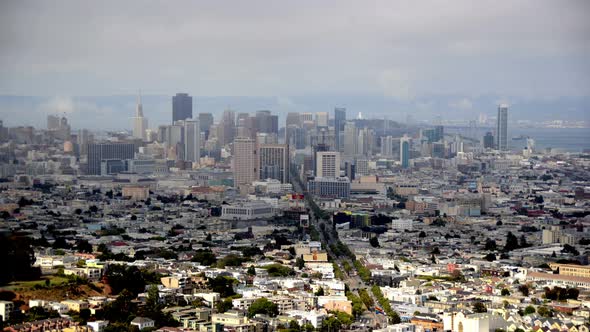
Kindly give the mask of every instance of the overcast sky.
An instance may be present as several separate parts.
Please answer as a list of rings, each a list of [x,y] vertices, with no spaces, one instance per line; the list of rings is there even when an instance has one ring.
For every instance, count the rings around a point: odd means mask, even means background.
[[[292,96],[334,94],[376,95],[402,99],[411,99],[430,94],[457,94],[467,97],[485,94],[510,95],[531,98],[590,95],[590,1],[365,1],[33,1],[0,1],[0,94],[56,96],[131,94],[140,89],[147,94],[169,94],[185,91],[197,96]]]

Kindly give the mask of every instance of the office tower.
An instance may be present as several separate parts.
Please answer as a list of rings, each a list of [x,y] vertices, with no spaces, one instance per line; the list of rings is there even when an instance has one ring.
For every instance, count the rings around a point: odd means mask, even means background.
[[[179,120],[184,120],[190,118],[192,118],[193,104],[192,96],[191,96],[186,93],[178,93],[172,97],[172,123],[173,123]]]
[[[308,192],[312,195],[320,197],[329,198],[348,198],[350,195],[350,191],[351,187],[350,180],[346,177],[328,178],[324,178],[316,177],[308,182]]]
[[[411,138],[406,135],[404,135],[400,140],[400,161],[403,169],[404,168],[408,168],[409,166],[410,142]]]
[[[487,132],[483,138],[483,145],[485,149],[493,149],[494,147],[494,137],[492,133],[493,132]]]
[[[87,174],[92,175],[101,175],[101,163],[106,160],[125,160],[134,158],[135,150],[134,144],[126,143],[101,143],[97,144],[89,144],[87,156],[88,160],[88,169]]]
[[[432,157],[439,158],[444,158],[445,154],[445,147],[444,143],[440,142],[435,142],[433,143],[432,144],[432,151],[431,153]]]
[[[324,151],[322,152],[317,152],[316,157],[316,176],[321,177],[332,178],[340,176],[340,153],[335,151]]]
[[[258,146],[258,155],[259,179],[263,180],[269,178],[278,180],[282,183],[289,183],[289,170],[290,164],[288,146],[285,144],[263,144]]]
[[[362,176],[365,175],[369,175],[369,160],[365,159],[357,159],[355,165],[355,173]]]
[[[444,137],[444,127],[441,125],[438,125],[434,126],[434,140],[435,142],[442,141]]]
[[[165,125],[160,125],[159,127],[158,125],[157,140],[158,142],[163,143],[167,142],[168,136],[168,130],[169,126]]]
[[[325,145],[329,147],[329,150],[335,150],[336,145],[334,128],[326,127],[317,127],[312,129],[309,135],[310,141],[311,146],[321,145]]]
[[[60,119],[58,116],[54,115],[48,115],[47,118],[47,129],[50,130],[55,130],[59,129],[60,125]]]
[[[256,112],[255,116],[256,130],[257,132],[270,133],[274,133],[278,134],[278,115],[272,115],[270,111],[266,110],[261,110]]]
[[[338,151],[342,151],[343,149],[343,145],[341,141],[342,132],[344,131],[344,127],[346,120],[346,109],[344,108],[335,108],[334,111],[334,123],[336,143],[336,150]]]
[[[188,119],[184,121],[184,160],[194,162],[199,162],[200,158],[200,125],[199,120]]]
[[[200,125],[200,131],[205,133],[205,137],[208,138],[211,125],[213,125],[214,121],[214,116],[210,113],[199,113],[198,118]]]
[[[289,112],[286,117],[286,123],[285,127],[287,127],[291,126],[291,125],[300,127],[301,125],[301,118],[299,113],[295,112]]]
[[[326,152],[331,150],[329,146],[325,144],[315,144],[311,146],[312,150],[312,154],[311,159],[313,174],[317,174],[317,154],[320,152]]]
[[[374,130],[367,128],[363,128],[358,131],[357,151],[357,155],[367,156],[371,156],[373,148],[375,139]]]
[[[256,138],[257,129],[256,128],[256,117],[251,117],[249,113],[238,113],[236,123],[236,137],[247,137]]]
[[[305,149],[305,130],[295,125],[290,125],[285,128],[285,143],[289,145],[291,149]]]
[[[305,112],[300,114],[300,119],[302,123],[305,122],[313,122],[313,114],[308,112]]]
[[[350,180],[354,180],[356,175],[356,166],[354,163],[350,162],[345,162],[345,176],[349,178]]]
[[[343,148],[345,156],[355,156],[357,152],[357,147],[358,133],[354,122],[346,122],[344,129],[344,146]]]
[[[276,134],[272,133],[258,132],[256,135],[256,140],[257,144],[278,144],[278,138]]]
[[[233,142],[235,133],[235,112],[229,109],[224,111],[222,117],[221,121],[218,126],[218,133],[217,137],[219,142],[221,146],[223,146],[232,142]]]
[[[319,127],[327,127],[329,122],[329,113],[327,112],[320,112],[316,113],[316,126]]]
[[[393,155],[394,148],[395,142],[396,140],[391,136],[384,136],[382,137],[381,138],[381,156],[383,157],[387,157],[391,158]]]
[[[135,117],[133,119],[133,137],[143,139],[141,140],[146,140],[146,130],[148,126],[148,120],[144,117],[141,99],[141,95],[139,95],[137,101]]]
[[[90,142],[90,135],[88,130],[86,129],[80,129],[78,132],[77,138],[77,142],[79,149],[79,153],[82,154],[86,154],[87,152],[87,147]]]
[[[507,142],[508,144],[507,136],[508,138],[508,105],[504,104],[500,104],[498,107],[497,123],[496,132],[496,147],[498,150],[505,151],[508,147]]]
[[[167,137],[166,141],[167,153],[166,152],[167,159],[176,160],[184,160],[184,147],[183,143],[184,139],[184,121],[180,120],[168,127],[167,132]]]
[[[254,139],[247,137],[237,137],[233,143],[233,162],[234,184],[235,187],[242,185],[250,184],[258,178],[257,161],[257,145]]]

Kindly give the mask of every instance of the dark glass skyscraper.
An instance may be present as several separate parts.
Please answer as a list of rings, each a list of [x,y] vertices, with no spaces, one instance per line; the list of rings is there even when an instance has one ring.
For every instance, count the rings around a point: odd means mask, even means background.
[[[346,121],[346,109],[344,108],[335,108],[334,113],[334,120],[336,151],[342,151],[341,134],[344,130],[344,126]]]
[[[179,120],[183,120],[192,118],[193,105],[192,102],[192,97],[186,93],[178,93],[172,97],[172,123]]]

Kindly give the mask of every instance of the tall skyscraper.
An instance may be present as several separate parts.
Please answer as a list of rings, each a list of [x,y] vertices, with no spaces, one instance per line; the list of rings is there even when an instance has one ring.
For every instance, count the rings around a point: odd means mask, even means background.
[[[256,131],[266,133],[273,133],[278,134],[278,115],[272,115],[270,111],[266,110],[256,111],[255,119],[256,123]]]
[[[228,109],[223,112],[222,118],[220,123],[219,123],[217,136],[219,141],[220,145],[223,146],[230,143],[234,140],[236,124],[235,123],[236,119],[235,112]]]
[[[301,125],[301,118],[300,113],[294,112],[288,112],[286,118],[286,123],[285,127],[287,127],[291,126],[291,125],[300,127]]]
[[[50,130],[55,130],[59,129],[60,125],[60,120],[59,116],[55,115],[48,115],[47,118],[47,129]]]
[[[409,167],[410,147],[410,137],[409,137],[405,135],[400,139],[400,163],[401,161],[402,168],[407,168]]]
[[[213,125],[214,121],[214,116],[210,113],[199,113],[198,117],[200,125],[200,131],[205,133],[205,137],[208,138],[211,125]]]
[[[199,120],[188,119],[184,121],[184,160],[189,161],[195,162],[199,162],[200,158],[200,125]]]
[[[342,132],[344,131],[344,127],[346,120],[346,109],[344,108],[335,108],[334,113],[334,126],[335,130],[336,148],[337,151],[342,151],[343,149],[343,145],[341,141]]]
[[[508,149],[508,109],[508,105],[504,104],[500,104],[498,107],[497,123],[496,132],[496,148],[499,150],[504,151]]]
[[[493,132],[487,132],[483,138],[483,145],[485,149],[493,149],[494,147],[494,137],[492,133]]]
[[[394,148],[395,140],[392,136],[385,136],[381,137],[381,156],[384,157],[392,157]]]
[[[89,144],[87,157],[88,159],[88,167],[87,174],[92,175],[101,175],[101,162],[107,160],[122,160],[133,159],[135,154],[135,148],[134,144],[124,143],[101,143],[99,144]]]
[[[285,144],[260,144],[258,150],[258,156],[259,178],[262,180],[270,178],[278,180],[282,183],[289,183],[289,178],[290,164],[288,146]]]
[[[316,157],[316,176],[319,177],[332,178],[340,176],[340,153],[335,151],[324,151],[322,152],[317,152]]]
[[[136,108],[135,116],[133,119],[133,137],[143,139],[141,140],[146,140],[146,130],[148,127],[148,120],[144,117],[141,99],[141,95],[138,95],[138,98]]]
[[[250,184],[257,179],[258,175],[257,162],[257,148],[256,141],[249,137],[239,137],[234,140],[233,147],[233,162],[234,184],[235,188],[245,184]]]
[[[91,135],[90,135],[88,130],[86,129],[80,129],[78,132],[77,138],[77,142],[79,149],[79,153],[82,154],[86,154],[87,152],[87,147],[90,142],[91,144]]]
[[[178,93],[172,97],[172,123],[179,120],[183,120],[192,118],[193,104],[192,96],[191,96],[186,93]]]
[[[357,152],[358,131],[357,130],[354,122],[346,122],[344,129],[344,143],[343,150],[345,156],[355,156]]]

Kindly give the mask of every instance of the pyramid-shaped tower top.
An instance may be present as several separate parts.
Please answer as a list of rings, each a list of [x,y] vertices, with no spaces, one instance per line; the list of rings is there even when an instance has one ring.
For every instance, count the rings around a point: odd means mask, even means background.
[[[143,111],[141,97],[141,91],[139,91],[136,108],[136,117],[143,117]]]

